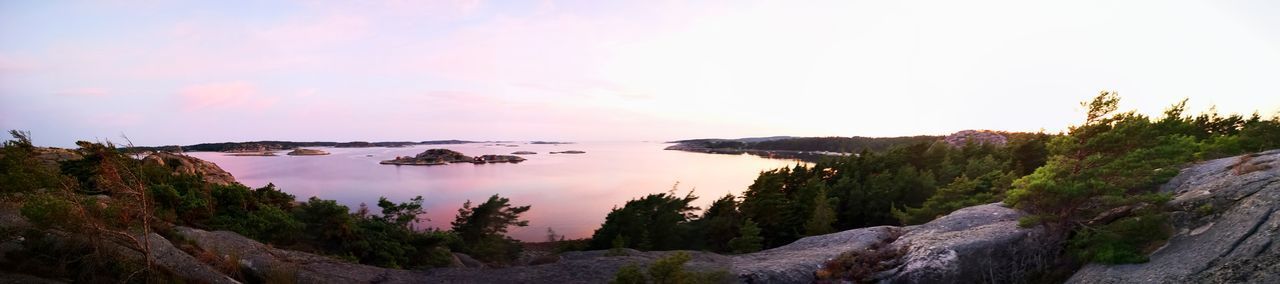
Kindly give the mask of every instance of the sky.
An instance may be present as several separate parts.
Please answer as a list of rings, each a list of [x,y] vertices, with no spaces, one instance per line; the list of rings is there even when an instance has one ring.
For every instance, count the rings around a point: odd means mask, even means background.
[[[122,134],[139,146],[263,140],[322,141],[411,141],[441,139],[599,141],[768,136],[871,136],[936,135],[967,129],[1056,132],[1082,120],[1080,102],[1108,89],[1123,96],[1121,108],[1155,114],[1185,97],[1194,112],[1214,107],[1221,112],[1273,114],[1280,110],[1280,16],[1280,1],[470,1],[42,1],[0,0],[0,129],[30,130],[37,145],[70,146],[77,140],[121,140]]]

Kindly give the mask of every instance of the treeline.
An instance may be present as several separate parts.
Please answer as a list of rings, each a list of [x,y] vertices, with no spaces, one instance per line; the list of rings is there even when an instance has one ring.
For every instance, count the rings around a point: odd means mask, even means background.
[[[82,157],[53,164],[43,156],[45,150],[33,146],[25,133],[13,131],[14,140],[5,141],[0,156],[0,206],[17,206],[33,228],[21,230],[5,229],[0,232],[6,240],[19,239],[24,250],[17,252],[29,260],[18,271],[32,271],[59,277],[70,276],[85,282],[118,282],[138,271],[146,272],[143,279],[163,279],[163,271],[152,269],[150,263],[129,263],[109,249],[104,249],[104,244],[117,244],[146,253],[142,235],[153,232],[172,240],[182,240],[173,230],[173,226],[186,226],[210,230],[229,230],[276,247],[332,256],[354,262],[392,268],[444,267],[452,262],[451,252],[463,252],[495,265],[509,263],[519,256],[521,245],[505,235],[507,227],[528,225],[520,217],[530,206],[512,206],[508,199],[495,195],[475,206],[469,201],[460,209],[450,230],[417,228],[424,210],[422,196],[398,204],[382,197],[373,210],[363,204],[355,210],[332,201],[313,197],[302,202],[272,185],[253,189],[237,183],[222,185],[205,182],[200,176],[180,174],[169,168],[137,159],[110,144],[79,142],[75,152]]]
[[[183,146],[176,145],[147,147],[129,147],[129,151],[180,151],[224,152],[247,151],[258,151],[263,150],[268,151],[285,150],[306,147],[328,147],[349,148],[372,147],[404,147],[414,145],[436,145],[457,144],[476,143],[472,141],[456,140],[430,140],[417,142],[409,141],[369,142],[360,141],[346,142],[309,142],[275,141],[232,142],[212,143],[205,143]]]
[[[728,139],[699,139],[672,141],[683,147],[690,148],[733,150],[762,150],[785,151],[816,151],[854,153],[863,151],[882,152],[897,146],[933,142],[943,137],[939,136],[905,136],[903,137],[789,137],[763,138]]]
[[[718,198],[700,215],[693,215],[699,209],[690,205],[698,198],[690,193],[682,197],[673,192],[651,195],[628,202],[608,215],[604,224],[594,233],[591,248],[607,248],[620,241],[622,246],[640,249],[702,249],[720,252],[744,252],[784,245],[802,237],[849,229],[880,225],[897,225],[921,223],[959,208],[999,201],[1012,179],[1030,172],[1044,163],[1047,153],[1045,144],[1051,136],[1046,134],[1014,134],[1008,145],[971,144],[956,148],[933,137],[926,141],[893,147],[883,152],[862,151],[860,155],[819,161],[811,166],[800,165],[763,172],[741,197],[731,195]],[[730,246],[735,239],[745,239],[758,241],[756,245]],[[754,236],[743,232],[756,232]]]
[[[1021,223],[1026,226],[1048,226],[1062,241],[1073,260],[1110,263],[1144,261],[1146,252],[1168,237],[1162,205],[1167,196],[1156,193],[1156,189],[1188,162],[1280,148],[1280,115],[1265,119],[1259,115],[1186,114],[1186,101],[1171,106],[1161,118],[1153,119],[1133,111],[1117,113],[1118,96],[1106,91],[1085,105],[1088,109],[1084,122],[1061,134],[1011,133],[1006,145],[974,144],[955,146],[933,140],[888,147],[884,152],[863,151],[858,155],[763,172],[741,196],[727,196],[717,199],[699,215],[692,192],[680,197],[673,192],[650,195],[630,201],[612,211],[590,241],[590,248],[624,247],[655,250],[696,249],[737,253],[781,246],[805,236],[870,226],[920,224],[964,207],[1002,201],[1032,214]]]
[[[925,143],[930,143],[941,138],[941,136],[905,136],[903,137],[807,137],[773,140],[750,143],[744,147],[749,149],[768,150],[813,151],[820,151],[854,153],[863,151],[882,152],[896,146]]]

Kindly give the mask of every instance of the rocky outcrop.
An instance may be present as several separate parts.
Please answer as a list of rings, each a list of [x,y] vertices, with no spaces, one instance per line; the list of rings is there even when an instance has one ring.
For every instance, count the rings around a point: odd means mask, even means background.
[[[440,165],[458,162],[473,162],[475,158],[463,154],[459,152],[447,149],[430,149],[411,157],[398,157],[392,160],[388,160],[380,162],[381,164],[404,165]]]
[[[444,283],[430,279],[424,271],[389,269],[344,262],[327,257],[295,251],[277,249],[228,231],[207,231],[184,227],[176,227],[175,232],[204,250],[208,251],[225,260],[237,261],[243,272],[253,279],[267,280],[268,283],[286,279],[298,283]]]
[[[149,245],[152,261],[155,265],[164,269],[175,276],[185,279],[198,279],[206,283],[240,283],[205,263],[201,262],[192,256],[174,246],[171,242],[155,233],[150,233],[146,241]],[[142,263],[144,255],[142,251],[133,247],[115,244],[108,244],[107,249],[114,251],[116,255],[122,256],[138,263]]]
[[[152,164],[167,167],[174,170],[175,174],[197,175],[201,176],[207,182],[223,185],[233,184],[237,182],[232,174],[222,169],[216,164],[193,157],[185,155],[163,152],[159,152],[146,156],[143,160],[144,163]]]
[[[453,163],[472,163],[476,164],[497,163],[518,163],[526,160],[525,158],[512,155],[483,155],[475,157],[468,156],[456,151],[445,149],[431,149],[411,157],[397,157],[392,160],[381,161],[380,164],[403,165],[441,165]]]
[[[567,151],[563,151],[556,152],[554,151],[548,153],[552,154],[583,154],[587,153],[585,151],[573,150],[569,150]]]
[[[880,243],[891,243],[902,233],[902,227],[882,226],[844,231],[825,235],[808,237],[784,246],[754,253],[731,256],[734,264],[733,272],[740,281],[750,283],[809,283],[815,280],[814,272],[827,261],[845,252],[864,249]]]
[[[704,272],[726,271],[736,283],[809,283],[815,281],[815,271],[828,261],[845,252],[865,250],[875,246],[900,247],[905,253],[896,259],[886,260],[898,264],[891,270],[879,272],[876,280],[888,283],[947,283],[1006,282],[1021,280],[1023,275],[1049,262],[1047,258],[1053,254],[1040,248],[1053,246],[1041,243],[1043,234],[1039,228],[1017,228],[1017,220],[1024,213],[996,204],[988,204],[964,209],[924,225],[907,227],[882,226],[850,230],[831,234],[808,237],[784,246],[754,253],[728,256],[704,252],[690,252],[693,257],[687,264],[687,269]],[[563,253],[559,260],[549,264],[490,269],[458,268],[433,269],[428,272],[431,280],[452,283],[605,283],[612,279],[617,270],[626,265],[647,265],[674,252],[645,252],[626,250],[626,256],[608,256],[606,250]]]
[[[63,161],[83,159],[83,157],[80,153],[73,150],[60,148],[48,147],[38,147],[34,149],[35,151],[35,159],[39,161],[46,166],[56,169],[59,167],[59,162]]]
[[[537,152],[529,151],[518,151],[511,153],[514,155],[532,155],[537,154]]]
[[[907,233],[893,242],[893,246],[906,251],[900,259],[901,265],[887,272],[885,277],[880,280],[892,283],[997,283],[1020,282],[1029,274],[1052,263],[1052,256],[1056,255],[1056,247],[1042,227],[1020,228],[1017,220],[1025,214],[997,203],[961,209],[926,224],[904,228]]]
[[[329,155],[330,153],[322,150],[310,149],[299,148],[294,150],[287,153],[287,155],[296,156],[322,155]]]
[[[945,137],[942,140],[952,146],[959,147],[963,146],[969,143],[980,144],[986,144],[1000,146],[1007,144],[1009,138],[997,132],[988,130],[962,130]]]
[[[486,163],[518,163],[526,160],[527,159],[518,156],[506,155],[484,155],[474,158],[473,163],[481,164]]]
[[[1151,254],[1149,262],[1140,264],[1114,265],[1089,264],[1070,277],[1069,283],[1220,283],[1229,282],[1280,283],[1280,246],[1274,245],[1280,238],[1280,149],[1260,153],[1207,161],[1185,169],[1177,176],[1161,188],[1162,192],[1172,194],[1174,198],[1167,206],[1172,209],[1171,220],[1176,232],[1165,245]]]

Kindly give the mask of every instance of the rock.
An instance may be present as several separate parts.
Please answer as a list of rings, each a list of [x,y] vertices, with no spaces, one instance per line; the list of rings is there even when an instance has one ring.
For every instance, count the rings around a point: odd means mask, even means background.
[[[165,152],[157,152],[142,159],[144,163],[152,164],[167,167],[175,171],[175,174],[200,175],[207,182],[222,185],[237,183],[233,175],[213,163],[189,156]]]
[[[885,275],[884,281],[892,283],[936,283],[941,282],[964,283],[1003,283],[1024,281],[1027,275],[1042,268],[1051,263],[1051,257],[1057,254],[1056,243],[1052,241],[1042,227],[1018,228],[1018,220],[1024,213],[997,203],[964,208],[925,224],[905,228],[906,233],[891,244],[907,252],[900,258],[902,265]]]
[[[892,261],[901,265],[880,273],[879,280],[886,283],[987,282],[1017,282],[1026,273],[1050,262],[1048,256],[1053,254],[1042,249],[1056,247],[1041,242],[1042,231],[1036,228],[1026,229],[1017,227],[1017,220],[1023,213],[996,203],[963,209],[924,225],[907,227],[883,226],[857,229],[805,238],[784,246],[754,253],[728,256],[705,252],[690,252],[693,257],[686,265],[688,270],[706,272],[727,271],[735,283],[810,283],[815,281],[815,272],[829,260],[847,251],[865,250],[874,246],[901,246],[907,253]],[[489,269],[459,268],[441,268],[427,271],[433,280],[451,283],[602,283],[610,281],[617,270],[626,265],[647,265],[674,252],[646,252],[624,249],[625,256],[609,256],[606,250],[571,252],[562,253],[555,262],[536,265]]]
[[[296,156],[321,155],[328,155],[331,153],[321,150],[299,148],[287,153],[287,155]]]
[[[78,160],[84,158],[80,153],[73,150],[60,148],[48,147],[34,147],[35,159],[39,161],[44,165],[51,168],[56,169],[60,168],[59,162],[71,160]]]
[[[486,163],[518,163],[526,160],[527,159],[518,156],[506,155],[481,155],[483,156],[476,157],[473,161],[473,163],[481,164]]]
[[[215,253],[220,257],[238,259],[244,272],[258,279],[281,277],[297,283],[442,283],[426,276],[426,272],[383,268],[366,265],[349,263],[327,257],[301,252],[277,249],[228,231],[206,231],[185,227],[175,227],[175,231],[202,249]]]
[[[815,281],[814,272],[827,261],[847,251],[863,249],[878,243],[891,242],[901,232],[901,228],[888,226],[857,229],[823,235],[807,237],[787,245],[754,253],[732,256],[734,267],[732,271],[739,281],[749,283],[810,283]]]
[[[459,260],[463,267],[470,268],[485,268],[487,267],[484,263],[479,261],[468,255],[460,253],[452,253],[455,258]]]
[[[447,149],[430,149],[411,157],[398,157],[392,160],[388,160],[380,162],[381,164],[404,165],[440,165],[458,162],[472,162],[476,160],[469,156],[464,155],[459,152]]]
[[[1000,146],[1006,145],[1008,141],[1007,137],[997,132],[988,130],[963,130],[944,137],[943,141],[954,147],[962,147],[968,143],[985,144]]]
[[[584,154],[587,152],[583,151],[573,150],[568,150],[570,151],[565,151],[556,152],[554,151],[548,153],[552,154]]]
[[[1139,264],[1115,265],[1088,264],[1069,278],[1068,283],[1211,283],[1234,282],[1271,283],[1280,282],[1280,247],[1272,244],[1280,239],[1280,149],[1259,153],[1206,161],[1184,169],[1161,188],[1162,192],[1173,194],[1173,200],[1166,206],[1174,211],[1170,214],[1175,233],[1166,244],[1150,255],[1150,262]]]
[[[560,260],[553,263],[529,266],[516,266],[501,268],[482,269],[470,268],[440,268],[427,270],[427,279],[434,283],[608,283],[621,267],[634,264],[643,266],[651,264],[657,260],[675,253],[677,251],[643,252],[631,250],[627,256],[606,256],[608,250],[569,252],[562,254]],[[732,263],[729,257],[707,252],[685,251],[693,257],[685,265],[686,270],[702,272],[729,271]]]
[[[514,155],[532,155],[537,154],[537,152],[527,151],[518,151],[511,153]]]

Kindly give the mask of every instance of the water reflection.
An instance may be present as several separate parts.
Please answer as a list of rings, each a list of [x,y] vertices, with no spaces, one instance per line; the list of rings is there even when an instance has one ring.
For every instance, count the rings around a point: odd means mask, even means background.
[[[511,235],[521,240],[536,241],[544,239],[548,227],[571,238],[586,237],[599,226],[610,209],[630,199],[651,193],[666,192],[679,181],[681,194],[694,188],[701,198],[696,204],[704,207],[714,199],[729,193],[738,194],[751,184],[760,171],[793,165],[799,161],[771,159],[748,155],[721,155],[662,150],[668,144],[637,142],[603,142],[565,145],[547,145],[516,143],[518,147],[487,144],[427,145],[399,148],[320,148],[332,154],[324,156],[286,156],[260,157],[228,156],[222,153],[194,152],[189,155],[217,163],[249,187],[260,187],[270,182],[302,199],[314,196],[325,199],[333,199],[352,208],[364,202],[373,207],[380,195],[399,203],[418,195],[424,196],[428,220],[426,226],[447,228],[461,205],[466,200],[482,202],[494,193],[511,198],[513,205],[533,205],[524,217],[531,222],[529,227],[513,229]],[[472,156],[486,154],[509,154],[516,151],[533,151],[539,154],[523,156],[529,160],[516,164],[457,164],[438,166],[408,166],[378,165],[379,161],[418,153],[431,148],[447,148]],[[583,150],[587,154],[548,154],[549,151]]]

